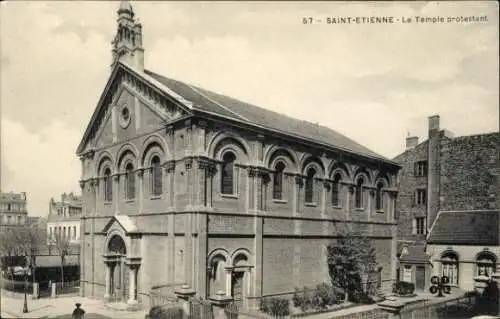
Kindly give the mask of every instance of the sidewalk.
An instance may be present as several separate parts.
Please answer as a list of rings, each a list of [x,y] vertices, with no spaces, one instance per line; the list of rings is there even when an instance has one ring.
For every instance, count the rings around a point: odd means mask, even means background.
[[[70,318],[77,302],[81,303],[86,313],[85,318],[87,319],[95,318],[104,319],[109,318],[132,319],[144,319],[147,311],[143,310],[135,312],[127,311],[122,311],[108,308],[102,300],[99,300],[76,296],[61,296],[54,299],[50,298],[32,299],[30,295],[27,300],[28,308],[28,313],[22,313],[24,302],[24,295],[20,294],[7,294],[2,291],[1,302],[1,312],[2,318],[66,318]]]

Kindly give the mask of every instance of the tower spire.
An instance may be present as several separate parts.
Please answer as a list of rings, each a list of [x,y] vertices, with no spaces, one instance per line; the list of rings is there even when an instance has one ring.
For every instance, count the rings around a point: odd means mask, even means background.
[[[117,32],[113,41],[112,42],[112,62],[111,69],[119,61],[121,61],[132,67],[138,71],[143,72],[144,68],[144,50],[142,46],[142,26],[139,22],[135,20],[135,14],[129,1],[122,0],[117,12],[118,16],[117,23]]]

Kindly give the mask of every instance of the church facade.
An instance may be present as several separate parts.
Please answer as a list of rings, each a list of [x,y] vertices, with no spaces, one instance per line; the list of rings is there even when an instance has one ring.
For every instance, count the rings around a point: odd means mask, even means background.
[[[244,306],[251,306],[264,296],[291,295],[296,287],[310,286],[329,281],[326,259],[326,244],[347,231],[371,238],[376,251],[382,291],[389,291],[395,278],[396,261],[395,184],[399,166],[329,128],[298,120],[144,70],[144,50],[142,46],[142,26],[136,22],[132,9],[127,2],[122,2],[118,11],[118,30],[113,45],[113,61],[111,74],[77,151],[82,163],[81,181],[83,208],[81,231],[81,295],[147,305],[151,291],[168,291],[186,284],[203,299],[221,291]]]

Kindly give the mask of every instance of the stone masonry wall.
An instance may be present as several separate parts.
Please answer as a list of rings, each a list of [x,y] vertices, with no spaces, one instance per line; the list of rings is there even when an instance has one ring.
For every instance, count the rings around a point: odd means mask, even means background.
[[[427,208],[426,205],[415,205],[415,191],[420,188],[427,189],[427,176],[417,177],[414,173],[414,166],[417,161],[426,161],[428,152],[428,142],[424,141],[412,149],[406,151],[394,159],[402,168],[398,174],[398,196],[396,202],[396,211],[399,216],[398,221],[398,240],[421,241],[425,239],[425,235],[416,235],[412,234],[412,225],[414,217],[425,217]]]
[[[460,137],[452,139],[442,139],[442,143],[441,150],[442,154],[441,169],[441,201],[440,206],[441,210],[464,210],[497,209],[500,207],[499,202],[500,198],[498,185],[499,163],[499,133],[486,134]]]

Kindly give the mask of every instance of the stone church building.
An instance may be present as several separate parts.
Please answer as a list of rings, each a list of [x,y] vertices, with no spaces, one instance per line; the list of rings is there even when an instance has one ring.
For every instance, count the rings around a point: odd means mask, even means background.
[[[388,292],[395,277],[396,229],[394,214],[396,191],[394,185],[399,166],[329,128],[299,120],[157,74],[144,68],[143,28],[136,20],[131,6],[125,0],[118,9],[117,32],[112,44],[112,71],[77,151],[82,164],[81,186],[83,203],[81,250],[81,294],[87,296],[147,305],[151,291],[169,291],[188,284],[202,299],[221,291],[243,306],[254,306],[261,297],[292,294],[295,287],[312,286],[329,280],[326,262],[326,244],[347,231],[372,238],[377,255],[380,288]]]

